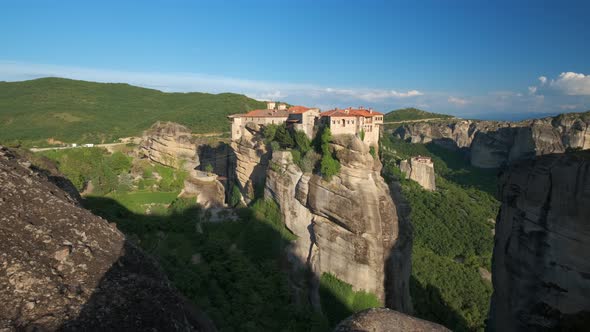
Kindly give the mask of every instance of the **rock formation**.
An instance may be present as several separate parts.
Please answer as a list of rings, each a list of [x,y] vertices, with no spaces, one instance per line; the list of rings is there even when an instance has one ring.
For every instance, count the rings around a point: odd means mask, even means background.
[[[266,170],[268,165],[269,155],[264,141],[261,134],[261,126],[252,123],[248,123],[245,128],[243,135],[239,140],[231,142],[231,146],[235,155],[235,171],[236,179],[240,187],[243,198],[247,202],[254,198],[257,190],[264,190],[264,181],[266,177]]]
[[[140,153],[154,162],[177,169],[186,171],[188,176],[185,181],[182,196],[195,196],[198,203],[206,208],[213,207],[221,207],[225,205],[225,188],[217,179],[217,174],[200,171],[196,170],[200,163],[199,154],[198,156],[199,144],[198,140],[192,137],[190,130],[186,127],[176,123],[170,122],[156,122],[150,129],[145,132],[140,147]]]
[[[476,167],[489,168],[496,168],[508,163],[531,158],[535,156],[553,153],[562,153],[569,149],[590,149],[590,112],[564,114],[554,117],[516,122],[477,121],[456,119],[448,121],[428,122],[407,124],[397,129],[395,133],[398,137],[413,143],[424,143],[433,142],[446,147],[464,149],[469,152],[471,164]]]
[[[400,170],[405,174],[406,178],[410,179],[416,182],[421,185],[424,189],[432,191],[436,190],[435,179],[434,165],[432,161],[429,157],[425,157],[417,156],[418,157],[413,157],[409,160],[404,160],[400,162]]]
[[[151,160],[157,163],[167,166],[192,172],[200,163],[198,157],[195,140],[192,138],[191,131],[186,127],[176,123],[170,122],[160,122],[158,121],[148,130],[144,134],[140,147],[143,154]]]
[[[21,330],[25,331],[74,330],[184,330],[214,330],[213,326],[172,288],[154,260],[126,240],[123,234],[113,225],[80,207],[76,198],[63,190],[29,162],[11,151],[0,146],[0,255],[0,331]]]
[[[514,165],[501,176],[500,197],[502,204],[496,223],[492,278],[494,287],[490,312],[489,330],[494,331],[576,331],[587,330],[590,325],[590,231],[590,150],[572,153],[548,155]]]
[[[374,293],[382,300],[386,300],[386,288],[388,297],[395,297],[395,301],[387,300],[395,309],[406,312],[412,311],[408,285],[410,270],[408,266],[411,248],[411,228],[405,222],[401,228],[396,204],[392,200],[389,189],[380,175],[381,163],[369,153],[369,148],[356,137],[348,136],[335,136],[331,146],[341,164],[341,171],[328,182],[317,175],[303,172],[293,163],[290,151],[274,152],[266,181],[265,196],[279,203],[285,224],[298,238],[293,245],[292,259],[307,264],[318,277],[327,272],[352,285],[355,290],[363,289]],[[401,258],[392,262],[392,257]]]
[[[357,313],[343,321],[335,328],[334,332],[404,332],[408,331],[419,332],[434,332],[438,331],[442,332],[451,331],[438,324],[427,321],[417,318],[392,310],[384,308],[372,308]]]

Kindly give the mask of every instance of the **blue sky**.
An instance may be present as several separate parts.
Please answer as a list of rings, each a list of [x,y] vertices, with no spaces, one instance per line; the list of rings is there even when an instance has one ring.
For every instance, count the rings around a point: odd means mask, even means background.
[[[306,1],[52,1],[2,0],[0,23],[0,80],[14,81],[46,76],[58,76],[97,81],[123,82],[170,91],[238,92],[260,99],[279,99],[292,103],[323,107],[370,106],[382,111],[411,106],[468,117],[489,118],[589,110],[590,103],[590,1]]]

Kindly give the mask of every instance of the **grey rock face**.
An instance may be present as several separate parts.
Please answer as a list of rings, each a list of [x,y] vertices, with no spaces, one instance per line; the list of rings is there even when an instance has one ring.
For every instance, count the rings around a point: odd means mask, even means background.
[[[151,160],[160,164],[174,168],[181,169],[191,172],[200,164],[197,152],[197,145],[191,135],[191,131],[186,127],[176,123],[170,122],[156,122],[151,128],[144,133],[143,139],[140,145],[142,153]]]
[[[331,145],[341,163],[341,171],[329,183],[317,175],[305,174],[293,163],[290,152],[274,152],[266,181],[266,197],[274,199],[279,205],[287,227],[298,237],[291,254],[295,260],[307,264],[318,277],[327,272],[352,285],[355,290],[363,289],[374,293],[384,302],[389,295],[397,300],[386,301],[400,311],[411,312],[408,282],[410,273],[409,262],[411,247],[411,228],[405,221],[400,228],[398,208],[380,174],[381,163],[372,157],[368,150],[358,138],[351,138],[350,142],[335,143]]]
[[[407,124],[397,129],[395,133],[400,138],[416,143],[423,143],[434,142],[446,147],[469,150],[472,165],[483,168],[494,168],[520,160],[530,159],[535,156],[553,153],[564,153],[568,148],[581,149],[590,149],[590,112],[585,113],[571,113],[554,117],[516,122],[507,122],[460,120]]]
[[[562,331],[587,330],[590,325],[590,220],[590,150],[569,154],[552,154],[514,165],[502,175],[500,190],[501,207],[496,224],[492,277],[494,289],[490,311],[490,331]]]
[[[408,160],[404,160],[400,162],[400,170],[405,174],[406,178],[410,179],[416,182],[421,185],[424,189],[432,191],[436,190],[435,178],[434,165],[430,158],[424,157],[414,157]]]
[[[207,319],[186,302],[171,286],[155,262],[136,247],[125,240],[124,235],[113,225],[80,207],[76,198],[64,191],[47,179],[47,173],[37,171],[25,160],[12,151],[0,146],[0,331],[23,330],[29,331],[64,330],[132,330],[185,331],[214,329]]]
[[[418,332],[438,331],[442,332],[450,330],[438,324],[420,319],[392,310],[384,308],[373,308],[357,313],[343,321],[335,328],[334,332],[405,332],[409,331]]]

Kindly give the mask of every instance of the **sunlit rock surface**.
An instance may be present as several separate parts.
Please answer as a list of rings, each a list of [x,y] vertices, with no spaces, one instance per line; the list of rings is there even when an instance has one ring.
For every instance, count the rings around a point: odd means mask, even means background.
[[[396,136],[413,143],[424,143],[433,142],[449,148],[465,149],[469,152],[471,164],[476,167],[487,168],[494,168],[517,161],[529,159],[539,155],[564,152],[568,149],[590,149],[590,112],[584,113],[570,113],[552,117],[514,122],[479,121],[475,120],[453,120],[406,124],[395,131]]]

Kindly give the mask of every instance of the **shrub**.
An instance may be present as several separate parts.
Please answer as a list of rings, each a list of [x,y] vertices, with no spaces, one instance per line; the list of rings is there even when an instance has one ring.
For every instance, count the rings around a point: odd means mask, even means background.
[[[270,143],[271,151],[278,151],[280,150],[280,146],[278,142],[274,141],[273,141]]]
[[[302,160],[301,151],[296,149],[290,151],[293,159],[293,163],[297,165],[301,168],[302,168]]]
[[[299,130],[295,131],[293,135],[296,146],[301,152],[303,154],[307,153],[311,148],[311,141],[303,131]]]
[[[376,151],[374,146],[370,146],[369,153],[374,157],[372,158],[377,159]]]
[[[363,291],[353,291],[352,286],[329,273],[323,273],[320,278],[320,292],[322,307],[323,311],[332,325],[336,324],[355,312],[374,307],[380,307],[381,303],[374,294]]]
[[[326,181],[330,181],[333,176],[339,173],[341,165],[340,165],[339,161],[334,158],[329,153],[324,155],[323,155],[321,159],[320,170],[322,176]]]
[[[314,171],[318,162],[321,158],[322,157],[318,153],[313,150],[309,150],[304,156],[301,162],[300,169],[305,173],[310,173]]]
[[[233,183],[235,184],[232,185],[231,194],[229,201],[230,206],[235,207],[241,202],[241,193],[237,184]]]
[[[262,133],[264,138],[267,143],[272,141],[276,138],[275,137],[278,127],[278,125],[274,124],[268,124],[263,128]]]
[[[359,136],[362,142],[363,140],[364,142],[365,137],[365,133],[364,129],[361,129],[360,134],[359,132]]]
[[[285,124],[283,124],[278,126],[274,139],[274,140],[278,142],[282,149],[283,148],[290,148],[294,146],[294,141],[291,135],[287,129]]]

